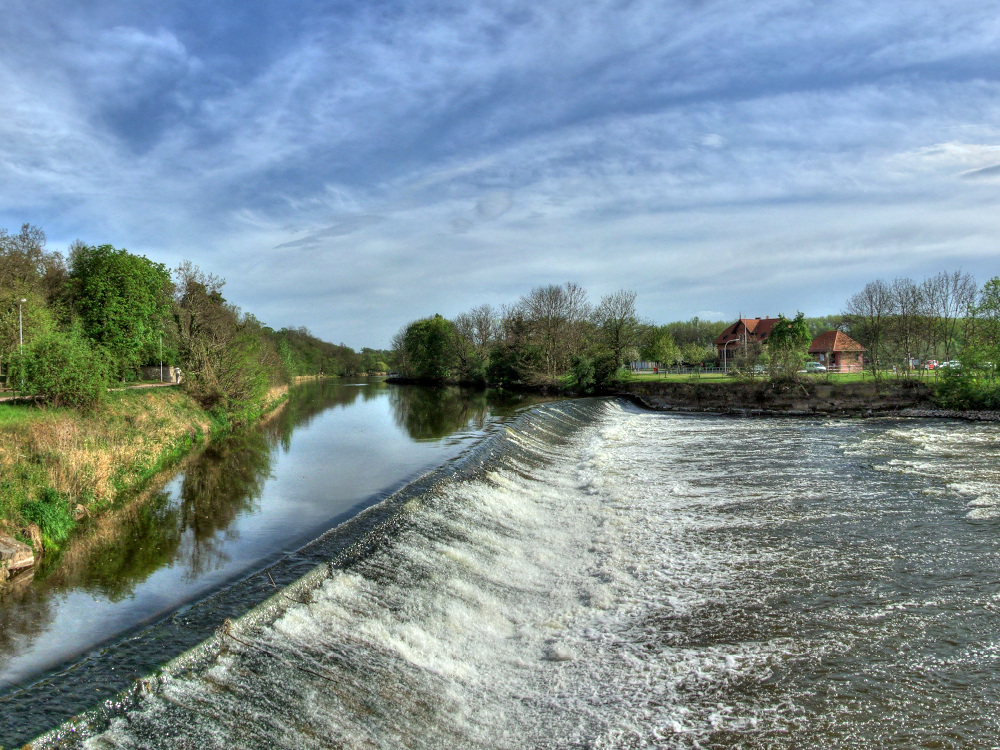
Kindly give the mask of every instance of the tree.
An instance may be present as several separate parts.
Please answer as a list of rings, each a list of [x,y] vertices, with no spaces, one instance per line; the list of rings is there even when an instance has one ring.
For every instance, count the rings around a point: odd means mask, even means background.
[[[455,347],[458,337],[454,325],[437,313],[435,316],[411,322],[394,341],[401,349],[401,360],[405,369],[403,373],[411,377],[437,382],[443,382],[454,377],[459,361]]]
[[[637,352],[640,341],[641,328],[635,312],[636,292],[627,290],[621,290],[603,297],[594,314],[594,319],[600,333],[603,345],[610,351],[616,372],[624,363],[631,352]]]
[[[55,406],[71,406],[86,409],[95,407],[105,399],[108,383],[108,364],[106,354],[93,346],[74,331],[67,333],[48,333],[35,337],[21,355],[15,355],[10,368],[11,383],[15,385],[22,394],[34,397],[41,402]]]
[[[248,421],[263,407],[270,387],[284,381],[282,362],[277,349],[259,322],[251,315],[242,315],[237,307],[226,302],[220,291],[226,282],[218,276],[205,273],[186,260],[176,270],[177,283],[175,288],[174,315],[178,338],[178,348],[184,373],[184,387],[206,407],[221,410],[236,422]]]
[[[790,320],[779,314],[778,320],[773,326],[767,340],[769,376],[773,377],[778,376],[793,376],[802,366],[808,356],[807,349],[812,337],[802,312],[797,312],[795,318]]]
[[[681,351],[670,332],[668,326],[658,326],[650,324],[645,327],[640,346],[640,355],[642,359],[659,363],[665,366],[680,362],[683,358]]]
[[[860,343],[865,346],[868,352],[868,359],[874,376],[878,377],[883,366],[882,359],[886,354],[885,350],[888,328],[893,310],[891,289],[882,279],[867,283],[863,290],[852,296],[845,305],[844,316],[848,324],[850,335]]]
[[[921,286],[916,285],[910,278],[896,278],[890,287],[891,318],[888,328],[888,339],[897,364],[901,366],[901,370],[905,375],[910,372],[912,360],[923,347],[922,333],[926,332],[926,328],[923,324],[923,315],[925,308]]]
[[[111,357],[114,376],[122,380],[148,361],[155,359],[159,336],[170,313],[170,297],[173,286],[166,266],[109,245],[93,246],[79,245],[73,250],[70,261],[70,278],[73,284],[73,299],[85,333],[93,341],[106,349]]]
[[[970,311],[976,300],[977,288],[973,275],[959,271],[952,272],[942,271],[924,282],[924,295],[934,327],[931,350],[937,355],[943,349],[943,361],[949,361],[953,358],[958,338],[960,321],[970,316]]]
[[[540,370],[522,373],[531,382],[555,384],[560,376],[569,369],[572,355],[583,350],[590,311],[585,290],[573,283],[568,282],[562,286],[552,285],[537,287],[519,301],[517,311],[518,324],[523,326],[521,343],[537,350],[540,355]],[[524,357],[525,362],[535,357]]]

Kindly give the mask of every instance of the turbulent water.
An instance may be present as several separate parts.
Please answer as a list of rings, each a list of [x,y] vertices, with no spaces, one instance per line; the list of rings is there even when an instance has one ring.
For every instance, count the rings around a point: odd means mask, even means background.
[[[50,735],[42,745],[108,748],[974,748],[1000,745],[997,703],[1000,680],[1000,491],[998,427],[954,422],[755,420],[645,413],[615,401],[591,400],[535,407],[442,471],[374,508],[365,535],[346,550],[328,542],[329,562],[134,690],[130,696]]]

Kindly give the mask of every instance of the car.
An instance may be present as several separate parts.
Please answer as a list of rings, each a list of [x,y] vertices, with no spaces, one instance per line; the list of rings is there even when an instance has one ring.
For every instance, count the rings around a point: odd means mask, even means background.
[[[827,369],[822,363],[814,361],[806,362],[803,372],[810,373],[823,373],[827,372]]]
[[[961,366],[961,362],[954,360],[942,363],[939,365],[939,369],[959,369]]]
[[[930,360],[926,360],[922,368],[928,370],[933,370],[940,367],[938,361],[933,359],[928,359]]]

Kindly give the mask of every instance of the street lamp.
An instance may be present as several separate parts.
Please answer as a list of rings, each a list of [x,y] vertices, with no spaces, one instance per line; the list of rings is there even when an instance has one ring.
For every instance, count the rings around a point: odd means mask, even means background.
[[[727,350],[728,344],[740,341],[739,337],[731,339],[724,344],[723,354],[724,356],[724,375],[728,375],[728,365]]]
[[[22,304],[28,302],[25,298],[20,299],[18,304],[19,314],[19,354],[23,355],[23,322],[21,308]]]

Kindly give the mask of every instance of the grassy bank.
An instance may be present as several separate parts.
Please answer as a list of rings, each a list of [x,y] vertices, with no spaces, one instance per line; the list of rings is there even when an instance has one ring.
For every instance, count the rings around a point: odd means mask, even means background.
[[[123,495],[141,488],[149,479],[178,460],[213,430],[224,427],[181,390],[173,388],[152,388],[109,393],[106,406],[90,414],[68,409],[41,409],[25,404],[0,404],[0,531],[37,545],[39,535],[47,551],[58,549],[75,526],[74,515],[98,512]]]

